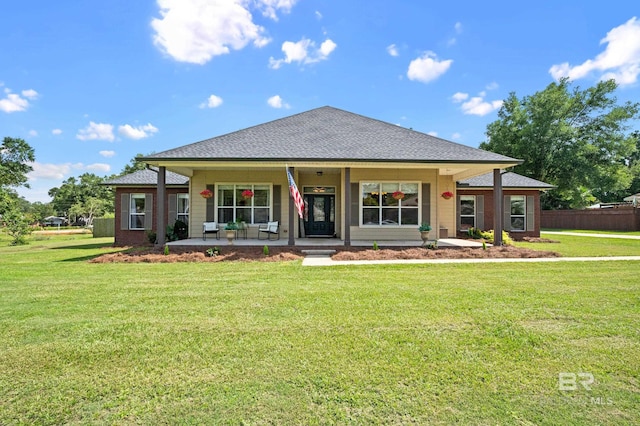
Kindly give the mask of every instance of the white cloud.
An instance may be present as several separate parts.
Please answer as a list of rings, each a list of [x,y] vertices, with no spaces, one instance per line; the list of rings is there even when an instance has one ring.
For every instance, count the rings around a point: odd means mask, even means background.
[[[280,11],[284,13],[289,13],[291,9],[295,4],[298,0],[258,0],[254,2],[258,8],[262,10],[264,16],[268,17],[276,21],[278,20],[277,16],[277,12]]]
[[[431,136],[436,137],[438,136],[438,133],[435,131],[431,131],[427,133],[427,134]]]
[[[154,133],[158,132],[158,129],[149,123],[149,124],[141,126],[134,127],[128,124],[123,125],[119,126],[118,131],[119,134],[127,138],[137,140],[149,137]]]
[[[422,56],[411,61],[407,73],[407,77],[411,80],[419,81],[425,83],[429,82],[436,79],[446,72],[452,64],[453,60],[438,60],[437,56],[432,52],[425,52]]]
[[[463,29],[462,24],[461,22],[456,22],[454,26],[455,31],[457,34],[461,34]]]
[[[22,90],[21,95],[13,93],[10,89],[6,88],[4,90],[6,98],[0,100],[0,111],[8,113],[25,111],[30,105],[30,101],[37,99],[38,94],[34,89]]]
[[[282,98],[278,95],[277,95],[270,97],[267,101],[267,103],[272,107],[278,109],[282,108],[289,109],[290,107],[289,103],[284,102]]]
[[[496,100],[489,102],[485,102],[482,98],[474,97],[470,101],[463,104],[462,107],[463,113],[467,115],[474,115],[483,116],[488,114],[498,109],[502,106],[503,102],[502,100]]]
[[[76,135],[77,139],[85,141],[90,140],[103,140],[112,142],[116,139],[113,133],[114,126],[110,124],[102,123],[96,123],[90,120],[90,124],[84,129],[80,129]]]
[[[53,135],[59,135],[63,133],[64,132],[60,129],[53,129],[52,132]]]
[[[30,130],[28,133],[29,136],[32,137],[36,137],[38,136],[38,132],[35,130]]]
[[[457,92],[452,97],[453,102],[461,102],[467,99],[469,96],[467,93]]]
[[[285,54],[285,58],[276,60],[272,56],[269,61],[270,68],[275,69],[279,69],[284,64],[290,64],[294,62],[301,64],[309,64],[328,59],[329,56],[335,49],[338,45],[330,39],[325,40],[317,50],[314,42],[309,39],[303,39],[298,42],[285,41],[281,49]]]
[[[486,90],[495,90],[499,88],[499,86],[497,82],[491,82],[486,86]]]
[[[33,162],[33,163],[28,164],[34,169],[26,175],[30,181],[42,179],[49,180],[61,180],[65,178],[65,176],[69,174],[71,170],[71,163],[61,164],[57,164]]]
[[[152,20],[151,25],[155,33],[153,37],[155,45],[177,61],[200,64],[205,64],[215,56],[227,54],[232,50],[240,50],[251,43],[257,47],[262,47],[270,42],[263,27],[254,23],[252,14],[248,7],[252,6],[262,11],[264,15],[276,20],[276,11],[288,13],[297,0],[255,0],[251,3],[247,0],[157,0],[161,17]]]
[[[99,151],[99,154],[104,157],[106,158],[110,158],[115,156],[115,151],[111,150],[101,150],[103,151]]]
[[[456,132],[457,133],[453,133],[451,137],[452,140],[458,140],[463,136],[460,133]]]
[[[101,163],[93,163],[95,164],[90,164],[85,166],[86,170],[96,171],[101,172],[107,173],[111,170],[111,166],[109,164]]]
[[[614,28],[607,33],[606,37],[599,41],[601,45],[606,44],[605,49],[593,59],[589,59],[579,65],[572,66],[567,62],[560,64],[553,65],[549,71],[553,78],[558,80],[564,77],[574,80],[583,78],[594,73],[601,73],[600,79],[615,79],[619,85],[626,85],[635,83],[640,75],[640,24],[634,16],[624,24]]]
[[[315,15],[318,20],[322,20],[323,16],[321,12],[319,11],[315,11]]]
[[[199,106],[201,109],[208,108],[215,108],[223,104],[223,100],[221,97],[211,94],[213,95],[210,95],[206,102],[201,103]]]
[[[394,57],[395,57],[399,56],[399,52],[396,45],[394,44],[390,44],[392,45],[387,46],[386,51],[387,49],[388,54]]]

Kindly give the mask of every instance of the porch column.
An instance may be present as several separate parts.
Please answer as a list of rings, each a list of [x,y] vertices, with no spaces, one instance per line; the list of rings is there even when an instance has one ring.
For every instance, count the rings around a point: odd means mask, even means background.
[[[503,206],[502,176],[500,169],[493,169],[493,178],[494,184],[493,188],[494,198],[494,246],[502,246],[503,242],[502,240],[503,220],[503,210],[505,206]]]
[[[166,189],[166,168],[161,166],[158,171],[157,183],[156,212],[157,223],[156,228],[157,244],[161,246],[165,244],[166,234],[166,222],[165,211]]]
[[[288,193],[288,225],[289,232],[288,233],[288,246],[295,246],[295,219],[297,216],[297,212],[295,208],[294,201],[289,188]],[[294,169],[292,166],[289,170],[292,176],[295,180],[294,173]]]
[[[345,182],[344,187],[344,193],[345,207],[344,205],[345,216],[343,221],[344,225],[344,244],[347,248],[351,246],[351,238],[350,234],[351,218],[352,213],[351,210],[351,200],[352,194],[351,194],[350,171],[350,167],[345,167],[344,172],[344,178]]]

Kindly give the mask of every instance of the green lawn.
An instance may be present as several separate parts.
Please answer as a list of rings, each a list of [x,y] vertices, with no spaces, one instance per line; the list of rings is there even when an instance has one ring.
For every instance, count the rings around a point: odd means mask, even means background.
[[[640,231],[612,231],[590,230],[564,229],[542,229],[541,232],[544,233],[548,231],[553,232],[568,232],[577,233],[598,234],[624,235],[640,236]]]
[[[103,247],[109,240],[79,237],[33,241],[29,246],[13,248],[0,243],[0,424],[132,424],[336,424],[640,424],[640,334],[640,282],[637,275],[639,262],[478,265],[399,265],[317,268],[301,267],[301,263],[147,264],[88,264],[87,258],[115,249]],[[590,373],[596,379],[589,389],[559,390],[559,373]]]
[[[555,251],[566,257],[617,256],[636,256],[640,255],[640,240],[632,239],[605,238],[595,237],[588,237],[554,234],[546,234],[543,232],[541,236],[558,242],[560,243],[538,243],[516,242],[515,246],[543,250]]]

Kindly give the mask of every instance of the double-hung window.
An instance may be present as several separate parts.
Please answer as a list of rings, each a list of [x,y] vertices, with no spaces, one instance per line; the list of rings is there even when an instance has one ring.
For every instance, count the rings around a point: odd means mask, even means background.
[[[272,205],[272,192],[271,185],[267,184],[221,184],[217,186],[217,204],[218,222],[223,222],[242,221],[253,224],[262,223],[266,223],[270,220]]]
[[[460,230],[465,231],[471,228],[476,228],[476,197],[472,195],[460,195]]]
[[[390,226],[417,225],[419,216],[419,183],[415,182],[363,182],[360,187],[361,218],[361,224],[365,226]]]
[[[129,229],[134,230],[141,230],[145,229],[145,194],[130,194],[130,204],[129,213],[130,217],[129,222]]]
[[[510,198],[510,231],[526,231],[526,196],[513,196],[513,194]]]

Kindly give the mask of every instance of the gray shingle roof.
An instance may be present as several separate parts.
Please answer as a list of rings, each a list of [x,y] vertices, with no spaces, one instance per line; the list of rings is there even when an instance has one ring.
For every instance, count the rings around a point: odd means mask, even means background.
[[[502,186],[505,188],[518,188],[545,189],[551,189],[556,187],[538,180],[534,179],[512,172],[507,172],[502,174]],[[488,173],[458,182],[459,187],[478,188],[493,188],[493,173]]]
[[[105,185],[116,186],[157,186],[157,170],[144,169],[136,172],[113,179],[104,183]],[[188,185],[189,181],[189,178],[179,174],[167,170],[166,175],[166,185]]]
[[[374,119],[331,107],[326,106],[209,139],[151,155],[144,160],[192,160],[196,159],[231,160],[315,161],[322,160],[425,162],[513,163],[521,162],[508,157],[456,143]]]

